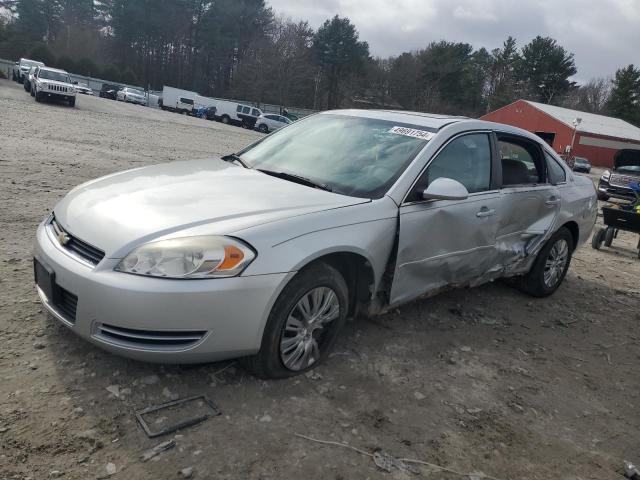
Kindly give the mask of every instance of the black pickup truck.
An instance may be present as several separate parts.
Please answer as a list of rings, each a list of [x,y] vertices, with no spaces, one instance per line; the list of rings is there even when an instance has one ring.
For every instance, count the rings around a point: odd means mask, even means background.
[[[640,148],[638,149],[623,149],[617,152],[614,158],[614,164],[612,169],[608,169],[604,171],[598,183],[597,194],[600,200],[608,200],[609,198],[628,199],[636,200],[635,192],[629,187],[629,183],[640,182]]]

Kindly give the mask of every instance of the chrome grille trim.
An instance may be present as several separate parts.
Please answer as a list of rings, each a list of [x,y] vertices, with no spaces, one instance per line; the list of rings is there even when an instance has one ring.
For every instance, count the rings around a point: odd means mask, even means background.
[[[62,249],[92,266],[96,266],[104,257],[105,253],[101,250],[74,236],[63,228],[56,220],[53,216],[49,225],[51,229],[54,239]],[[65,236],[68,240],[63,245],[60,241],[61,236]]]
[[[208,332],[204,330],[148,330],[134,329],[105,324],[97,324],[93,336],[101,341],[122,347],[161,351],[178,351],[190,348],[202,341]]]

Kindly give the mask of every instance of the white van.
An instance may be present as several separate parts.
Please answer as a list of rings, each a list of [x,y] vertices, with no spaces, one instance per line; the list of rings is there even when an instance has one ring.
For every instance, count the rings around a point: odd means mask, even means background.
[[[263,112],[258,108],[236,102],[222,100],[218,100],[216,107],[216,119],[223,123],[238,125],[247,128],[253,129],[258,118]]]

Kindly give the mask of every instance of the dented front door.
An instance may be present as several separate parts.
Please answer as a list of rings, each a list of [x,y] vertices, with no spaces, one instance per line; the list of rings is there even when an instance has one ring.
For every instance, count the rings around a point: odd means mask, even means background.
[[[500,192],[493,191],[474,195],[463,201],[439,201],[404,206],[400,208],[400,221],[398,251],[396,266],[390,301],[392,305],[407,301],[434,290],[450,285],[458,285],[468,283],[494,268],[496,264],[495,240],[497,231],[500,205]]]

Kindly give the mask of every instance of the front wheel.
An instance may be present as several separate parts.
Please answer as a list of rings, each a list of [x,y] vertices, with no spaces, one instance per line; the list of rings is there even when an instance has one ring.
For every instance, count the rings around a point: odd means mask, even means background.
[[[265,124],[261,124],[260,126],[259,124],[258,130],[262,133],[268,134],[268,126]]]
[[[223,115],[221,118],[221,122],[224,124],[229,124],[230,122],[230,117],[226,115]]]
[[[75,96],[74,98],[70,99],[68,103],[71,108],[75,107]]]
[[[531,270],[528,274],[521,278],[519,287],[525,292],[537,297],[545,297],[550,295],[556,291],[564,279],[568,270],[571,260],[573,249],[573,238],[569,230],[563,227],[556,232],[547,242],[538,255]]]
[[[256,355],[243,359],[243,363],[247,369],[260,378],[285,378],[302,373],[313,368],[326,359],[346,319],[348,304],[348,287],[342,275],[334,268],[328,264],[318,263],[300,271],[281,292],[272,309],[264,331],[260,350]]]

